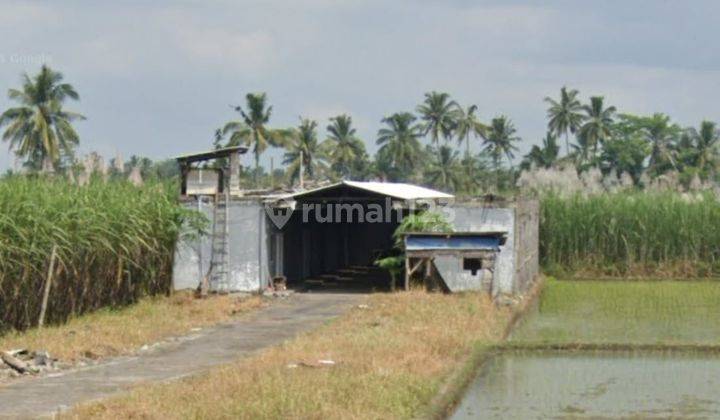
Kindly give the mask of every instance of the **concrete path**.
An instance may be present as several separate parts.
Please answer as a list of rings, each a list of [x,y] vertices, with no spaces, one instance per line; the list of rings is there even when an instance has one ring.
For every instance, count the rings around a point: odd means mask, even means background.
[[[57,376],[22,379],[0,388],[0,418],[21,418],[49,416],[78,403],[106,397],[123,391],[140,382],[171,380],[198,373],[217,365],[227,363],[260,349],[276,345],[301,333],[316,328],[326,321],[343,313],[363,298],[364,294],[318,293],[293,294],[286,300],[276,302],[233,323],[206,329],[186,340],[181,340],[137,356],[118,358],[108,362],[90,367],[67,371]]]

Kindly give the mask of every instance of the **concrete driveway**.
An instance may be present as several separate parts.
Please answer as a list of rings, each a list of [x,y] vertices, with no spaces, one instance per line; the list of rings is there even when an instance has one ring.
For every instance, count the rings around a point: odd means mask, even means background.
[[[137,356],[117,358],[95,366],[66,371],[58,375],[35,378],[30,377],[18,380],[0,389],[0,418],[19,418],[49,416],[79,403],[107,397],[122,392],[139,383],[171,380],[199,373],[221,364],[228,363],[264,348],[276,345],[301,333],[316,328],[326,321],[343,313],[364,298],[364,293],[298,293],[255,312],[235,322],[206,329],[197,334]]]

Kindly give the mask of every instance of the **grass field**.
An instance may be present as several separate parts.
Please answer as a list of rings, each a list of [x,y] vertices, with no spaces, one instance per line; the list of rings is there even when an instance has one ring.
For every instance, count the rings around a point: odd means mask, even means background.
[[[67,323],[62,325],[5,334],[0,336],[0,350],[24,348],[32,350],[46,350],[54,357],[64,361],[72,361],[86,357],[97,358],[132,353],[145,344],[150,344],[171,336],[186,334],[192,328],[206,326],[229,320],[235,315],[249,311],[262,305],[262,299],[256,296],[240,298],[232,295],[214,296],[204,299],[194,299],[190,293],[177,293],[170,297],[161,296],[144,298],[138,303],[119,309],[106,308],[86,315],[70,319]]]
[[[142,386],[124,396],[79,407],[65,415],[71,418],[289,418],[409,418],[417,414],[437,393],[443,383],[467,358],[473,349],[497,343],[509,318],[509,310],[495,308],[487,296],[479,294],[444,295],[416,292],[372,295],[368,300],[366,309],[357,308],[319,329],[287,343],[201,376],[165,384]],[[330,359],[337,363],[331,367],[287,367],[300,362],[314,362],[320,359]]]
[[[720,281],[567,281],[549,280],[541,296],[538,312],[529,316],[512,336],[512,342],[553,344],[574,343],[603,344],[692,344],[715,345],[720,344],[720,300]]]

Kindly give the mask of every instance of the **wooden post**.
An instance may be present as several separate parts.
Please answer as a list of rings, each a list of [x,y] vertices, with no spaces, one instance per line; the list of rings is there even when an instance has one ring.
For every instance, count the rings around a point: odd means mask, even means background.
[[[38,322],[38,327],[41,328],[43,327],[49,296],[50,291],[53,279],[53,275],[55,266],[55,261],[57,257],[57,246],[53,245],[52,251],[45,284],[44,289],[41,310]]]
[[[410,267],[410,259],[411,258],[406,255],[405,260],[405,272],[404,287],[405,291],[409,291],[409,280],[411,272]]]

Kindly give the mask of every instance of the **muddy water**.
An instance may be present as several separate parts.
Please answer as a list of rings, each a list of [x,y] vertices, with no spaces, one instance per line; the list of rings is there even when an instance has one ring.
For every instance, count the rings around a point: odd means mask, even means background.
[[[478,378],[468,390],[463,400],[451,418],[456,419],[482,418],[515,419],[555,418],[681,418],[685,419],[720,418],[720,357],[715,356],[614,353],[562,354],[557,353],[505,353],[487,362]]]

